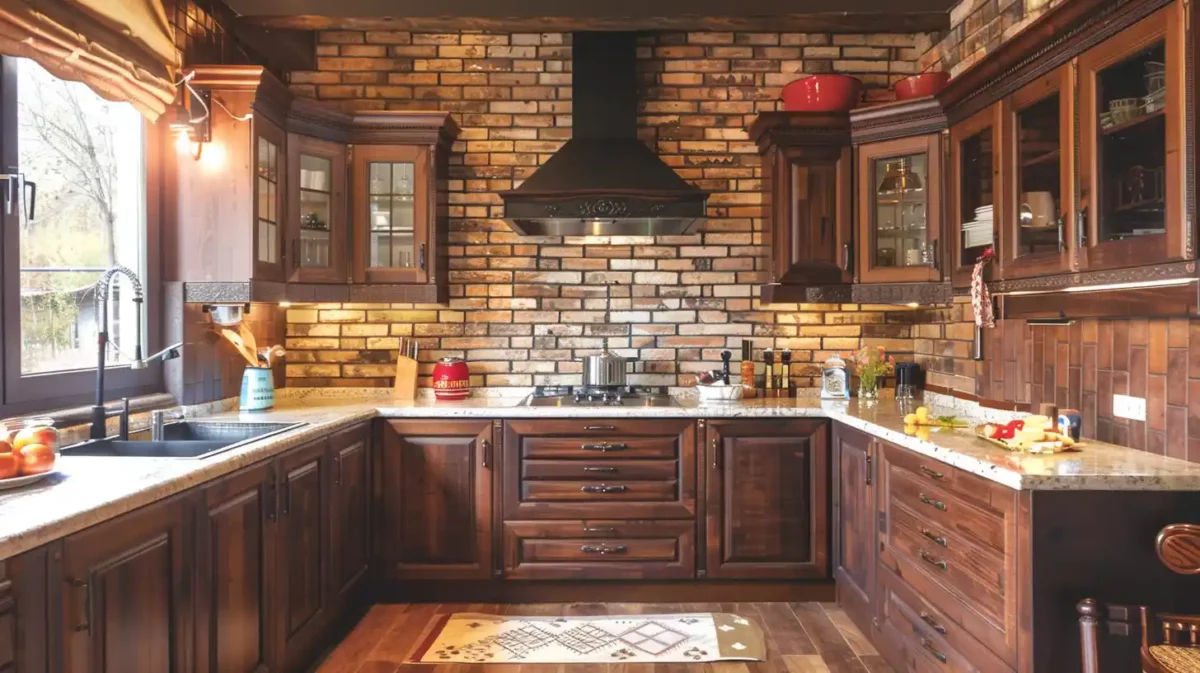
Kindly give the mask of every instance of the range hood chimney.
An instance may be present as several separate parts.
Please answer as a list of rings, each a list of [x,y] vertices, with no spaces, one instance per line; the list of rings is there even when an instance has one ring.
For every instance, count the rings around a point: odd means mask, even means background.
[[[516,189],[500,193],[506,205],[506,221],[520,234],[542,236],[589,235],[675,235],[687,233],[706,218],[707,194],[681,178],[636,136],[637,104],[636,34],[631,32],[577,32],[573,34],[573,137]]]

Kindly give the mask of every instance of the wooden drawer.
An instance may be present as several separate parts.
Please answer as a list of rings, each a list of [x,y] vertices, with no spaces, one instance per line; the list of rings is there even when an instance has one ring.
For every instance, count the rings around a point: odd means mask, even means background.
[[[1013,670],[978,641],[925,600],[899,577],[886,570],[880,573],[879,594],[880,634],[888,641],[881,650],[894,668],[900,671],[948,671],[956,673],[1001,673]]]
[[[628,481],[619,483],[614,481],[599,482],[579,481],[542,481],[524,480],[522,484],[522,501],[531,503],[544,502],[593,502],[599,507],[603,507],[605,503],[629,501],[654,502],[670,502],[678,499],[676,481]]]
[[[522,479],[581,480],[671,480],[676,478],[679,469],[677,460],[591,460],[583,461],[561,460],[522,460]]]
[[[888,497],[903,505],[922,519],[941,529],[950,531],[962,538],[986,545],[1002,553],[1005,549],[1005,522],[1002,514],[984,510],[947,490],[921,480],[911,473],[894,467],[889,460]]]
[[[663,437],[630,437],[622,436],[606,438],[579,436],[568,436],[564,437],[527,437],[522,440],[520,454],[522,459],[568,459],[589,460],[674,459],[678,457],[677,439],[673,436]]]
[[[695,577],[695,524],[689,521],[581,520],[575,521],[504,522],[503,542],[505,577],[512,579],[682,579]]]
[[[894,528],[893,539],[904,543],[897,545],[917,555],[913,557],[924,561],[918,551],[924,551],[928,557],[944,560],[947,566],[944,570],[935,565],[930,564],[930,572],[941,572],[952,578],[964,577],[957,585],[978,586],[984,591],[1001,594],[1005,593],[1004,562],[1003,556],[990,548],[966,541],[930,522],[924,520],[903,506],[893,502],[890,511]]]
[[[889,465],[909,472],[917,477],[917,482],[923,484],[931,484],[975,503],[997,509],[1004,509],[1014,496],[1014,491],[1010,488],[909,450],[881,440],[879,443],[883,450]]]
[[[694,519],[696,515],[696,435],[694,422],[684,420],[642,421],[606,420],[522,420],[506,422],[501,449],[503,516],[505,520],[524,521],[539,519],[579,520],[588,517],[616,519]]]

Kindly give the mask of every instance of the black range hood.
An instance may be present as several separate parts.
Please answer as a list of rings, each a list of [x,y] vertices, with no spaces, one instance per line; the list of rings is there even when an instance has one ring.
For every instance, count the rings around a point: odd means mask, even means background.
[[[637,106],[636,34],[631,32],[577,32],[573,34],[573,137],[516,189],[500,193],[506,207],[506,221],[520,234],[543,236],[588,235],[676,235],[686,233],[705,219],[707,194],[681,178],[636,136]]]

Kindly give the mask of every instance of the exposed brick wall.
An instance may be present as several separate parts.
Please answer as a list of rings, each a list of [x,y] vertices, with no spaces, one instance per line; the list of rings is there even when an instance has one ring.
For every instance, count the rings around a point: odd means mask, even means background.
[[[919,59],[918,69],[922,71],[931,70],[945,70],[956,76],[984,57],[1005,41],[1026,28],[1044,13],[1065,0],[963,0],[951,9],[950,16],[951,27],[934,46]]]
[[[606,345],[642,356],[646,373],[634,377],[639,383],[688,384],[695,372],[716,367],[722,348],[738,353],[742,338],[752,338],[757,349],[790,347],[795,353],[797,383],[809,386],[828,353],[848,350],[865,343],[882,345],[902,355],[911,352],[911,311],[896,308],[826,305],[761,307],[755,297],[765,275],[759,156],[744,129],[758,112],[776,109],[781,86],[807,73],[845,71],[865,81],[871,100],[887,99],[889,83],[915,71],[917,58],[933,45],[930,35],[848,35],[777,33],[661,33],[644,36],[638,57],[643,79],[639,133],[680,175],[711,192],[709,220],[698,235],[654,238],[533,238],[516,236],[500,219],[504,210],[497,193],[523,180],[571,135],[570,35],[328,31],[319,35],[318,71],[290,73],[293,91],[354,109],[441,109],[455,112],[463,131],[452,157],[450,306],[338,305],[293,308],[288,314],[288,385],[390,385],[398,336],[417,336],[424,346],[422,370],[427,375],[435,358],[452,354],[467,357],[477,385],[522,385],[577,382],[580,365],[573,360]]]
[[[167,15],[175,29],[175,41],[181,64],[234,64],[257,63],[262,61],[232,35],[229,29],[236,16],[221,0],[167,0],[165,4]]]

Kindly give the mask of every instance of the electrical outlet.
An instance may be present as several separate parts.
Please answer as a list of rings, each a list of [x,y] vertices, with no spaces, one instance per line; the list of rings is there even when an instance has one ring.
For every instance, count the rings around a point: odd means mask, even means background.
[[[1146,399],[1117,394],[1113,395],[1113,413],[1116,417],[1139,421],[1146,421]]]

